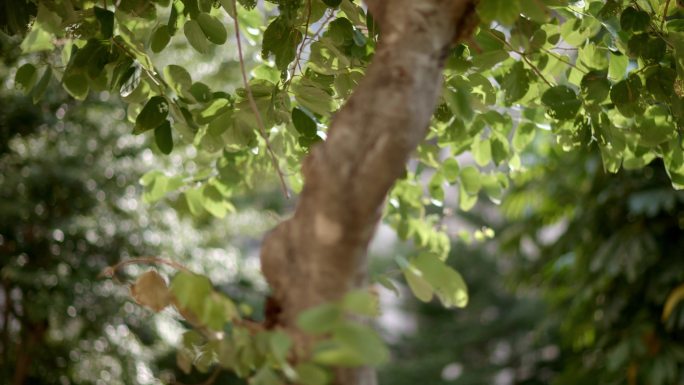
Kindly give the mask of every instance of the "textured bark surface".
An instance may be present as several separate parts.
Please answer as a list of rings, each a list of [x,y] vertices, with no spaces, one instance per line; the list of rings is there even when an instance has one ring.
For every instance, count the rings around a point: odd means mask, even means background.
[[[382,31],[380,44],[364,78],[346,104],[335,116],[329,129],[327,140],[313,149],[303,165],[305,184],[293,217],[279,225],[265,238],[261,254],[262,270],[272,289],[273,300],[281,307],[275,323],[294,336],[299,353],[304,355],[310,342],[307,337],[297,331],[295,324],[298,313],[313,306],[338,299],[348,291],[365,283],[367,270],[366,251],[379,219],[386,195],[393,184],[404,172],[408,158],[425,135],[441,88],[441,71],[444,60],[453,42],[469,35],[475,24],[475,0],[372,0],[367,3]],[[375,383],[373,372],[366,369],[338,370],[336,383],[347,385],[370,385]]]

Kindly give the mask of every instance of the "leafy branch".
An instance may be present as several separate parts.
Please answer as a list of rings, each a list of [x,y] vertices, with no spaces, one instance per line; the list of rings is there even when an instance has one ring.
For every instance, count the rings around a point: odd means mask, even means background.
[[[242,49],[241,36],[239,26],[237,5],[236,0],[232,1],[234,16],[234,23],[236,42],[238,50],[239,60],[242,78],[245,88],[250,106],[255,116],[255,117],[259,131],[265,142],[266,149],[269,153],[273,166],[279,178],[284,195],[289,199],[291,197],[285,181],[283,173],[279,166],[278,161],[272,148],[261,116],[257,106],[247,77]]]

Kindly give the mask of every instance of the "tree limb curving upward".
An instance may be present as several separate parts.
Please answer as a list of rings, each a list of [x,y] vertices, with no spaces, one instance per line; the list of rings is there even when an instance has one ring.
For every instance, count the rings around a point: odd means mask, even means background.
[[[262,270],[273,291],[273,298],[281,310],[275,323],[295,337],[297,354],[307,355],[311,339],[296,329],[296,317],[302,310],[339,298],[348,291],[365,283],[367,274],[366,251],[380,217],[386,195],[393,184],[404,173],[407,160],[425,135],[441,89],[441,73],[444,60],[453,43],[468,36],[477,23],[474,0],[373,0],[367,2],[382,31],[379,47],[365,77],[346,104],[336,115],[330,125],[328,139],[314,148],[303,164],[305,184],[294,216],[280,224],[265,238],[261,254]],[[338,370],[336,384],[375,384],[374,374],[369,370]]]

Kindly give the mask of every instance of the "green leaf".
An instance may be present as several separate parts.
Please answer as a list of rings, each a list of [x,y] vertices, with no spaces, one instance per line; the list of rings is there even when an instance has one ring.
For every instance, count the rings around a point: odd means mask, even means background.
[[[336,8],[337,7],[341,4],[342,0],[323,0],[324,3],[328,6],[332,8]]]
[[[411,267],[402,268],[402,273],[403,273],[408,285],[415,297],[424,302],[428,302],[432,299],[434,291],[430,283],[426,281],[420,272]]]
[[[314,86],[301,84],[303,83],[292,83],[291,88],[298,103],[313,113],[326,117],[330,116],[333,111],[334,102],[331,96],[327,92],[320,88]]]
[[[280,16],[271,21],[263,35],[262,51],[262,55],[264,59],[273,54],[275,58],[276,67],[282,71],[287,70],[288,66],[296,57],[296,49],[302,39],[302,33],[293,26],[288,23],[284,17]]]
[[[346,294],[343,298],[342,303],[342,307],[345,311],[356,314],[373,317],[378,316],[380,312],[378,298],[366,289],[357,289]]]
[[[260,64],[251,71],[255,79],[261,79],[266,80],[275,85],[279,84],[280,78],[280,74],[278,70],[272,67],[265,64]]]
[[[182,96],[184,92],[192,87],[192,80],[191,76],[185,68],[180,66],[171,64],[171,65],[166,66],[163,70],[164,77],[174,91],[178,94]]]
[[[156,127],[154,133],[155,137],[155,141],[159,149],[163,154],[167,155],[171,153],[173,149],[173,142],[170,122],[167,120],[160,125]]]
[[[314,334],[320,334],[330,332],[342,318],[342,312],[339,306],[335,304],[324,304],[319,306],[308,309],[299,314],[297,321],[297,326],[302,330]]]
[[[166,25],[161,25],[156,28],[152,34],[150,41],[150,48],[153,52],[157,53],[162,51],[168,44],[170,42],[171,36],[169,27]]]
[[[477,7],[478,13],[484,22],[498,21],[503,24],[508,25],[512,24],[518,17],[521,9],[519,0],[486,0],[488,1],[479,2]]]
[[[205,103],[211,100],[212,93],[210,88],[205,84],[201,82],[193,83],[189,90],[192,96],[199,102]]]
[[[610,95],[611,100],[622,114],[627,117],[633,116],[642,112],[643,110],[640,104],[640,101],[642,85],[640,78],[635,75],[630,75],[629,78],[617,83],[611,88]]]
[[[44,51],[52,51],[55,47],[53,41],[53,35],[43,29],[38,25],[34,24],[33,28],[31,30],[26,36],[20,45],[22,53],[26,54],[28,53]]]
[[[88,78],[84,74],[80,73],[72,73],[64,76],[62,80],[64,88],[70,95],[76,99],[80,100],[84,100],[87,96],[89,91],[89,85]]]
[[[490,141],[491,149],[492,159],[497,166],[507,160],[509,155],[509,146],[508,141],[504,138],[497,136],[493,136]]]
[[[195,20],[188,20],[184,26],[184,33],[188,41],[193,48],[197,51],[202,54],[207,54],[210,50],[210,43],[198,22]]]
[[[641,31],[646,30],[649,25],[650,21],[650,17],[648,13],[642,10],[639,10],[633,7],[627,7],[622,13],[620,17],[620,25],[623,30],[628,31]]]
[[[591,71],[584,75],[581,82],[581,86],[582,96],[587,103],[592,104],[598,104],[604,101],[609,95],[611,85],[609,80],[607,78],[607,73],[604,71]]]
[[[577,97],[576,92],[566,86],[556,86],[547,90],[543,95],[541,100],[549,109],[549,114],[554,118],[560,120],[567,120],[574,119],[581,106],[581,102]]]
[[[169,111],[169,105],[165,98],[161,96],[155,96],[150,98],[141,111],[137,118],[133,134],[139,134],[149,130],[154,129],[161,125],[167,118]]]
[[[479,166],[483,167],[489,164],[492,159],[491,143],[489,139],[483,139],[478,135],[474,140],[471,147],[471,152],[475,161]]]
[[[325,385],[329,383],[330,377],[327,371],[316,365],[311,363],[300,363],[295,369],[297,376],[298,383],[302,385]]]
[[[668,141],[675,137],[676,133],[676,127],[668,110],[662,106],[650,106],[645,112],[642,120],[635,127],[640,136],[640,144],[651,147]]]
[[[389,352],[384,343],[374,330],[364,325],[353,323],[345,323],[335,328],[333,332],[333,338],[345,347],[352,351],[360,361],[364,364],[372,366],[378,366],[388,361],[389,357]]]
[[[209,295],[205,297],[201,317],[202,324],[213,330],[219,331],[222,330],[225,324],[238,317],[238,310],[234,303],[228,298],[212,290]]]
[[[459,173],[460,169],[458,161],[454,157],[446,158],[442,164],[442,168],[444,175],[445,179],[450,183],[455,183],[459,177]]]
[[[32,98],[34,103],[37,103],[43,96],[46,91],[50,81],[52,77],[52,68],[49,66],[47,66],[41,78],[32,90],[31,92]]]
[[[434,288],[435,292],[445,307],[465,307],[468,302],[468,296],[467,287],[461,275],[443,262],[438,258],[433,255],[425,253],[411,261],[412,265],[421,272],[425,280]]]
[[[528,122],[519,124],[515,131],[512,141],[513,147],[516,152],[520,152],[524,150],[529,144],[533,142],[536,132],[536,126],[531,123]]]
[[[210,185],[205,185],[202,189],[202,204],[204,209],[212,215],[218,218],[224,218],[227,213],[229,209],[233,209],[232,205],[229,204],[224,197],[220,192],[217,187]]]
[[[184,193],[186,203],[191,214],[196,217],[199,217],[203,215],[205,211],[204,208],[204,199],[202,193],[202,188],[190,188],[192,189],[187,189]]]
[[[317,126],[314,120],[305,112],[298,108],[294,108],[292,111],[292,121],[295,127],[300,134],[306,137],[312,138],[316,136],[317,132]]]
[[[267,366],[262,366],[257,372],[250,380],[250,385],[282,385],[285,383],[280,379],[275,371]]]
[[[462,169],[460,175],[461,183],[465,190],[469,195],[474,195],[478,193],[481,188],[481,180],[480,173],[475,166],[469,166]]]
[[[220,45],[225,43],[227,39],[227,32],[222,22],[218,19],[212,16],[207,13],[200,13],[197,17],[197,21],[202,30],[209,41],[215,44]]]
[[[165,175],[161,172],[156,170],[147,173],[141,178],[140,182],[145,188],[143,195],[143,201],[147,203],[153,203],[164,197],[169,192],[174,191],[184,185],[182,178],[177,176],[170,178]]]
[[[289,351],[292,346],[292,341],[290,337],[285,333],[281,331],[275,331],[270,333],[269,343],[271,352],[276,360],[277,363],[282,365],[287,362],[287,356]]]
[[[362,366],[365,364],[356,351],[336,341],[322,341],[317,344],[314,350],[312,361],[318,364],[330,366],[345,367],[351,367]]]
[[[654,70],[648,73],[646,80],[646,88],[657,101],[666,101],[670,99],[670,97],[674,95],[674,90],[677,74],[674,69],[659,66]]]
[[[625,77],[629,63],[629,59],[626,55],[622,54],[618,55],[611,53],[609,61],[609,69],[608,76],[610,80],[617,81],[621,80]]]
[[[653,37],[646,33],[641,33],[631,37],[628,42],[628,52],[632,57],[639,58],[652,63],[658,62],[663,58],[666,53],[666,43],[661,37]]]
[[[179,272],[171,281],[170,289],[180,306],[193,312],[196,316],[200,316],[204,313],[205,299],[209,297],[213,290],[210,280],[207,277],[187,272]]]
[[[98,21],[100,25],[100,32],[103,38],[108,39],[113,36],[114,28],[114,12],[96,6],[93,8],[95,16]]]
[[[529,71],[524,66],[523,62],[516,62],[511,68],[511,69],[503,78],[501,82],[501,87],[505,93],[505,100],[507,104],[511,104],[520,99],[528,92],[530,84],[530,78]]]
[[[36,67],[32,64],[26,63],[19,68],[16,73],[15,78],[15,88],[20,90],[27,94],[30,92],[36,82],[37,78],[37,71]]]

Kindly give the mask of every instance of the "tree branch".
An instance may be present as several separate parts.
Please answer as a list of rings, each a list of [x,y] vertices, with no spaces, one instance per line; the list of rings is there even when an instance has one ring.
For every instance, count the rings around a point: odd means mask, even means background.
[[[390,0],[374,0],[369,4],[382,32],[377,51],[365,77],[347,103],[335,116],[330,126],[327,140],[313,148],[302,169],[305,181],[301,197],[293,217],[279,225],[265,238],[261,254],[262,270],[273,291],[273,296],[283,309],[278,324],[294,337],[297,355],[306,356],[312,340],[296,329],[296,317],[304,309],[339,298],[350,289],[363,285],[367,275],[366,250],[379,220],[386,195],[393,184],[404,172],[408,158],[425,135],[441,89],[443,63],[453,43],[470,35],[476,23],[475,0]],[[374,384],[374,377],[363,374],[362,370],[337,371],[336,384]]]

